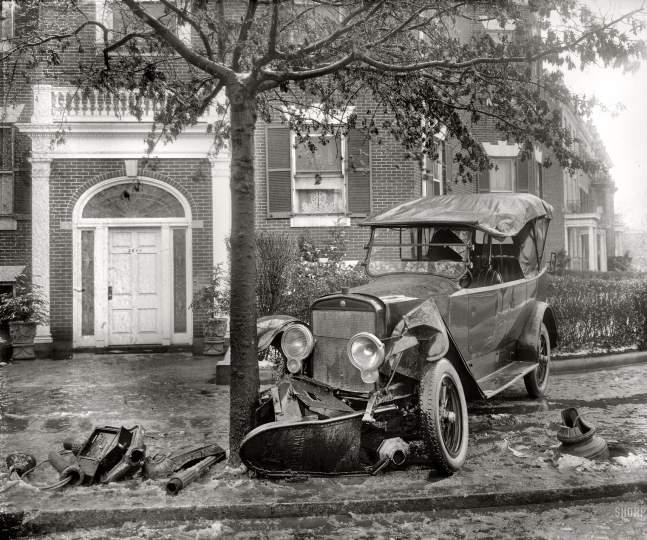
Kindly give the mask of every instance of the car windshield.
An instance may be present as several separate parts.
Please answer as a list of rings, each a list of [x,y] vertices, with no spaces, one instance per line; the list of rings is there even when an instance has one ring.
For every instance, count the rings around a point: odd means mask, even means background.
[[[444,226],[424,226],[406,227],[374,227],[369,248],[367,264],[367,273],[372,276],[396,273],[412,273],[431,274],[456,279],[464,274],[469,263],[469,255],[472,233],[469,229]]]

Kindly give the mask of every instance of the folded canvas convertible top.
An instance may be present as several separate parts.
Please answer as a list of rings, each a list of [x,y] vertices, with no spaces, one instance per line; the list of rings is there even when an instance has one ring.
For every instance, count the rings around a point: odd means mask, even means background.
[[[473,226],[496,236],[516,236],[528,221],[543,217],[551,219],[553,210],[552,206],[536,196],[525,193],[484,193],[482,194],[466,194],[425,197],[401,204],[387,211],[370,217],[360,224],[366,226],[387,226],[429,224],[465,225]]]

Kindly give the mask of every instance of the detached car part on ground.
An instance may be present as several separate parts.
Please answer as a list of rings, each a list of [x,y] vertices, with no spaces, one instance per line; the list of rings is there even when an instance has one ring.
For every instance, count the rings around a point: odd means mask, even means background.
[[[36,459],[30,454],[19,453],[9,454],[5,460],[11,475],[23,480],[40,465],[48,462],[59,472],[59,480],[53,484],[34,486],[43,490],[54,490],[67,486],[105,484],[130,478],[141,470],[144,478],[151,479],[166,478],[166,489],[168,494],[175,495],[216,463],[225,459],[227,453],[215,443],[182,450],[169,454],[156,454],[151,457],[146,457],[146,446],[144,440],[144,430],[140,425],[127,430],[123,427],[104,426],[95,428],[85,441],[66,440],[63,444],[64,450],[53,450],[49,452],[47,460],[37,464]]]
[[[553,311],[544,301],[543,252],[552,207],[530,194],[445,195],[415,200],[368,219],[364,224],[372,230],[365,264],[371,283],[320,298],[311,305],[311,325],[282,314],[258,320],[258,349],[279,357],[287,373],[278,383],[260,394],[255,427],[244,439],[239,453],[246,466],[264,476],[374,472],[389,464],[398,465],[422,459],[446,476],[460,469],[468,453],[468,424],[466,400],[489,399],[522,377],[530,397],[541,398],[548,387],[551,348],[557,345],[557,327]]]

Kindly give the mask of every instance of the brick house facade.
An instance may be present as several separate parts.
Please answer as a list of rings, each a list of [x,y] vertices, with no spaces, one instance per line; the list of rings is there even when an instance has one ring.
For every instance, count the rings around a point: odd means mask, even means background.
[[[41,287],[50,304],[50,324],[38,327],[37,342],[45,353],[66,354],[73,349],[160,345],[199,346],[203,316],[188,308],[194,291],[207,282],[214,264],[227,262],[226,240],[231,218],[229,187],[229,156],[226,150],[210,156],[211,140],[205,125],[216,118],[215,107],[171,144],[158,146],[151,160],[144,160],[144,140],[150,129],[154,103],[148,103],[142,121],[130,116],[124,103],[134,95],[124,91],[119,101],[98,92],[77,96],[70,77],[81,55],[94,55],[95,29],[87,28],[79,36],[88,46],[81,51],[67,50],[57,68],[34,75],[32,84],[24,80],[7,85],[11,74],[0,67],[2,158],[0,169],[0,287],[10,288],[17,271],[30,266],[34,283]],[[541,195],[556,208],[546,251],[588,249],[589,268],[605,269],[600,244],[589,240],[614,219],[592,218],[596,228],[590,237],[580,233],[580,219],[564,212],[567,206],[565,173],[556,165],[540,170],[541,151],[528,163],[517,159],[518,147],[505,143],[486,121],[473,128],[491,158],[503,164],[498,170],[482,173],[474,184],[457,177],[453,164],[456,141],[442,140],[441,159],[421,166],[408,158],[398,142],[387,136],[379,143],[353,131],[332,143],[340,152],[324,152],[316,159],[298,151],[288,129],[279,123],[257,123],[255,171],[258,228],[309,237],[318,245],[329,243],[333,232],[344,230],[350,260],[362,259],[369,232],[357,224],[370,214],[417,197],[507,188]],[[602,201],[605,215],[612,206],[612,192],[599,180],[579,183]],[[89,0],[81,6],[110,26],[116,22],[102,10],[102,0]],[[50,144],[64,120],[66,134],[62,144]],[[10,18],[16,29],[23,23],[19,9]],[[568,244],[568,230],[576,230],[579,243]],[[40,14],[44,21],[57,15],[44,6]],[[358,99],[354,106],[368,108],[372,104]],[[3,9],[12,9],[13,3],[3,2]],[[2,36],[10,35],[5,23]]]
[[[14,78],[4,66],[0,77],[3,102],[0,130],[3,157],[0,167],[0,287],[10,291],[15,276],[24,268],[30,268],[33,282],[40,287],[49,304],[49,325],[38,326],[36,341],[41,354],[66,355],[70,350],[154,345],[200,347],[204,315],[189,308],[194,291],[209,281],[213,265],[227,262],[225,241],[230,221],[228,152],[210,155],[212,140],[206,129],[207,122],[216,119],[215,107],[207,111],[197,126],[189,129],[172,143],[158,146],[149,160],[145,160],[145,139],[150,130],[154,103],[145,102],[142,121],[130,115],[126,103],[135,96],[125,90],[118,99],[96,92],[80,96],[70,81],[82,55],[94,55],[95,29],[87,28],[80,36],[86,48],[63,53],[59,66],[32,75],[32,83]],[[3,38],[34,22],[21,12],[18,3],[3,2]],[[82,3],[89,16],[106,19],[100,0]],[[45,26],[57,15],[42,4],[39,23]],[[51,144],[63,124],[66,131],[62,142]]]

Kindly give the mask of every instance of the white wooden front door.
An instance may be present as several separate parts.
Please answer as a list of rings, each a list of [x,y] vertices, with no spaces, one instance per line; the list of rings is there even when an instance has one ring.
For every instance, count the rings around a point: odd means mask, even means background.
[[[161,343],[162,339],[161,286],[161,228],[115,228],[109,230],[108,312],[108,345],[132,345]]]

